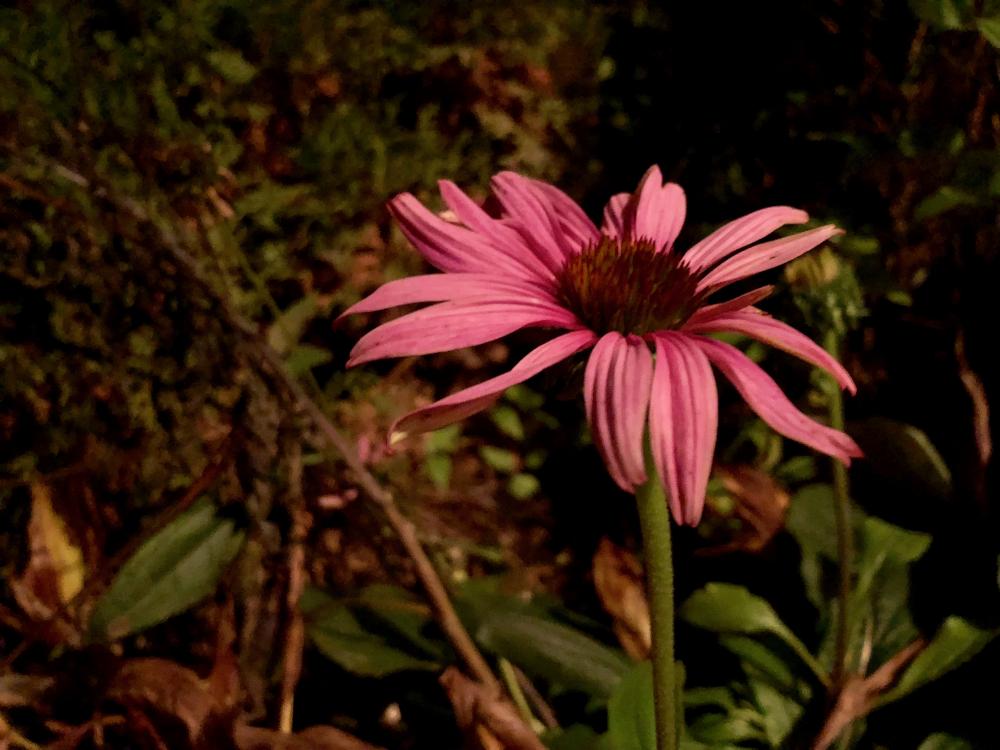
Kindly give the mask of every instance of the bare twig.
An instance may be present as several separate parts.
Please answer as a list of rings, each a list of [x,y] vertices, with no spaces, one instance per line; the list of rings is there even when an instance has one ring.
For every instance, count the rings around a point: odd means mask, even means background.
[[[289,503],[292,522],[288,553],[288,577],[285,602],[286,610],[286,623],[282,673],[279,731],[289,735],[293,728],[294,694],[301,672],[304,637],[304,626],[299,601],[305,582],[305,543],[311,519],[304,506],[301,482],[302,471],[301,448],[296,444],[292,448],[289,460],[290,464]]]
[[[977,450],[978,463],[975,484],[975,494],[977,500],[985,510],[988,501],[986,493],[987,473],[993,450],[990,426],[990,408],[985,387],[981,378],[970,366],[966,355],[964,331],[959,330],[955,343],[955,353],[959,369],[959,377],[972,402],[973,410],[973,428]]]
[[[857,675],[848,675],[843,683],[836,700],[817,738],[812,746],[812,750],[826,750],[837,740],[838,736],[855,721],[865,716],[878,705],[878,697],[893,685],[901,673],[909,664],[926,646],[926,641],[918,639],[898,652],[867,678]]]
[[[523,671],[516,665],[512,665],[516,678],[521,689],[527,697],[538,716],[547,729],[558,729],[560,725],[556,716],[553,710],[549,705],[535,686]]]

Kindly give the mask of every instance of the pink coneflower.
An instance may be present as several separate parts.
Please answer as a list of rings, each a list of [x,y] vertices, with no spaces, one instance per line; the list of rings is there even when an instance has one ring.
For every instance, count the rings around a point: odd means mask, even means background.
[[[530,352],[511,370],[401,417],[392,427],[392,436],[436,429],[490,407],[507,388],[589,348],[583,389],[587,416],[597,446],[615,483],[630,493],[647,480],[643,445],[647,428],[654,461],[676,522],[695,525],[702,513],[716,437],[718,402],[712,364],[727,378],[756,413],[777,432],[845,462],[862,454],[852,439],[803,415],[769,376],[735,347],[708,336],[726,330],[761,340],[830,372],[842,388],[856,391],[851,377],[833,357],[804,335],[753,306],[772,290],[766,286],[726,301],[708,303],[726,285],[789,262],[842,231],[831,225],[752,245],[782,226],[807,222],[806,212],[783,206],[762,209],[728,223],[681,254],[673,247],[687,213],[684,191],[676,184],[664,183],[656,165],[648,170],[635,192],[614,195],[606,206],[600,230],[574,201],[554,186],[507,171],[493,177],[492,187],[503,212],[494,219],[450,181],[440,181],[441,195],[457,221],[449,221],[428,210],[408,192],[395,197],[388,206],[407,237],[429,263],[444,272],[388,282],[343,314],[366,313],[412,303],[437,303],[383,324],[360,339],[351,352],[349,367],[381,358],[429,354],[486,343],[526,327],[552,329],[553,338]]]

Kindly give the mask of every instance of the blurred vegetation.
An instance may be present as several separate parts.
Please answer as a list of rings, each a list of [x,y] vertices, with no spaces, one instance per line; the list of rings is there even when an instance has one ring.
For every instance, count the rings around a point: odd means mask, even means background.
[[[332,324],[341,310],[382,282],[423,268],[383,210],[387,198],[406,189],[435,205],[435,180],[448,177],[484,200],[490,174],[509,167],[559,184],[596,216],[608,194],[630,189],[651,162],[686,187],[690,208],[682,245],[725,220],[765,205],[789,203],[848,230],[833,248],[788,268],[769,307],[818,339],[833,331],[861,391],[848,405],[849,428],[870,457],[852,471],[858,558],[853,653],[870,676],[922,636],[930,644],[875,693],[878,709],[854,722],[848,741],[861,748],[994,748],[1000,611],[997,483],[989,408],[1000,385],[995,349],[1000,183],[1000,5],[968,0],[856,3],[816,0],[725,7],[634,2],[420,3],[318,0],[64,3],[48,0],[0,5],[0,501],[5,589],[0,594],[0,745],[79,747],[289,747],[259,727],[279,725],[297,634],[286,598],[306,581],[300,604],[306,635],[293,722],[301,747],[351,747],[338,730],[386,747],[460,747],[462,740],[439,672],[455,662],[387,525],[319,446],[312,426],[226,310],[248,319],[396,494],[453,591],[462,619],[498,669],[519,669],[543,696],[531,709],[550,748],[641,748],[648,693],[639,614],[621,603],[642,597],[632,505],[603,474],[570,386],[550,379],[512,389],[491,413],[388,452],[385,429],[404,410],[499,370],[531,342],[531,333],[483,348],[344,372],[347,350],[370,320]],[[808,747],[833,713],[820,678],[831,662],[835,555],[827,465],[770,433],[727,391],[707,522],[677,540],[689,747]],[[829,409],[829,382],[784,357],[749,345],[799,402],[818,415]]]

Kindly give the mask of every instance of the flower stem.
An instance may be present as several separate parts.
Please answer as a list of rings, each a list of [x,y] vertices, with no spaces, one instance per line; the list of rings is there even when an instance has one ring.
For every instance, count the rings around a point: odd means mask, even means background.
[[[678,697],[675,691],[674,632],[674,583],[671,541],[671,524],[667,501],[656,473],[650,471],[650,479],[636,490],[636,495],[645,555],[645,567],[652,628],[652,658],[657,750],[676,750],[678,743]]]
[[[851,522],[850,501],[847,468],[839,461],[832,458],[832,464],[839,575],[838,612],[832,685],[839,687],[849,672],[850,611],[852,588],[853,532]],[[829,403],[829,425],[840,432],[844,430],[844,414],[842,392],[835,384],[831,392]],[[825,333],[824,342],[825,349],[834,357],[839,357],[840,341],[837,331],[830,329]]]

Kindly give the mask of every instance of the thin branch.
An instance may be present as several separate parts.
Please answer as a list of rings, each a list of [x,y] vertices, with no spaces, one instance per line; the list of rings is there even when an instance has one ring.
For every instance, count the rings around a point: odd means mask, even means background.
[[[304,639],[304,624],[299,602],[305,583],[305,544],[312,518],[306,509],[302,489],[302,466],[301,447],[294,443],[290,457],[289,506],[291,518],[291,527],[287,558],[288,574],[285,600],[286,618],[280,699],[279,732],[290,734],[293,728],[294,700],[296,687],[301,674]]]

